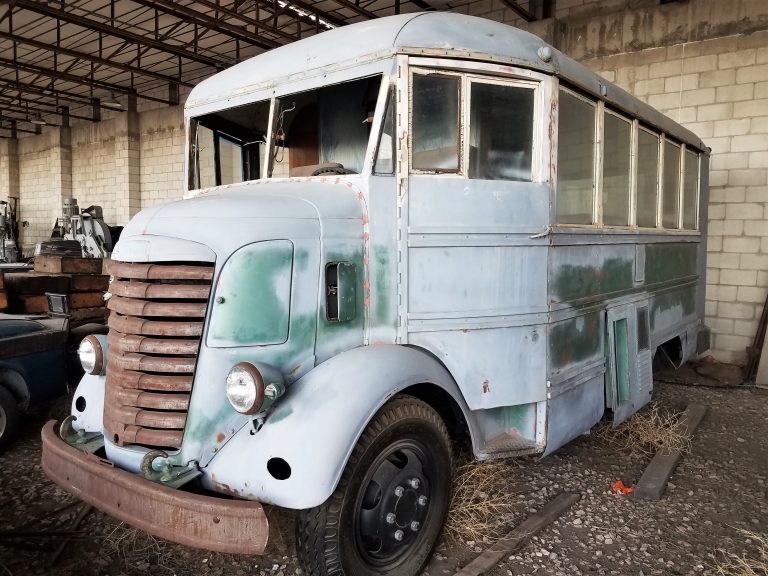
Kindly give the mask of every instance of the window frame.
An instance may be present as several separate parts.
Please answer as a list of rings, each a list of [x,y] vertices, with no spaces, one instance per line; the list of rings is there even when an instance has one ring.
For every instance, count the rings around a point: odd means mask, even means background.
[[[700,227],[699,215],[700,199],[701,175],[701,154],[698,150],[683,143],[681,147],[681,183],[680,187],[681,191],[680,208],[680,225],[679,230],[683,231],[694,232],[699,231]],[[684,220],[685,216],[685,178],[688,152],[692,153],[696,159],[696,175],[694,193],[694,228],[685,228],[685,224]]]
[[[670,138],[664,133],[661,138],[660,175],[659,181],[660,191],[658,199],[658,204],[657,227],[662,230],[667,231],[682,231],[682,199],[683,177],[683,159],[684,143],[676,141]],[[666,184],[664,180],[666,173],[666,143],[677,148],[679,156],[678,166],[676,203],[677,211],[677,228],[669,228],[664,225],[664,203],[666,195]]]
[[[543,165],[545,140],[543,129],[545,112],[544,107],[546,92],[545,82],[552,80],[550,76],[521,69],[514,69],[499,65],[484,65],[472,62],[436,60],[420,58],[411,58],[408,70],[407,99],[408,104],[406,118],[408,129],[407,147],[408,173],[412,175],[426,175],[482,181],[479,179],[469,177],[469,137],[471,109],[471,83],[474,82],[531,89],[534,91],[533,131],[533,147],[531,157],[531,181],[508,180],[501,179],[494,182],[538,183],[546,181],[549,174],[549,165]],[[459,138],[460,144],[459,171],[442,170],[438,171],[413,168],[413,76],[419,74],[435,74],[445,76],[456,76],[460,78],[459,113]]]
[[[634,213],[633,226],[640,230],[657,230],[661,228],[661,221],[660,217],[661,211],[661,188],[662,184],[661,179],[663,175],[662,167],[663,163],[663,157],[662,138],[663,134],[644,124],[641,124],[636,118],[637,130],[634,144],[636,169],[633,174],[633,187],[635,194],[633,201],[633,211]],[[657,154],[655,186],[654,226],[650,227],[637,225],[637,181],[639,173],[639,140],[640,132],[646,132],[655,138]]]
[[[556,158],[557,170],[557,179],[554,186],[555,205],[554,210],[554,226],[562,228],[601,228],[602,225],[597,218],[601,216],[599,187],[598,180],[602,180],[602,116],[601,109],[603,102],[584,95],[566,85],[561,83],[553,91],[557,96],[557,139],[554,145],[556,153],[552,156]],[[592,222],[588,224],[580,223],[562,223],[558,221],[558,214],[557,210],[560,167],[561,158],[559,152],[560,139],[559,132],[560,93],[566,93],[594,107],[593,164],[593,176],[591,201],[592,209]]]
[[[409,172],[415,174],[444,175],[463,176],[466,170],[466,165],[464,161],[464,142],[465,138],[464,113],[464,73],[436,68],[409,68],[408,97],[408,150]],[[416,76],[432,76],[458,78],[458,84],[457,137],[456,149],[457,161],[457,169],[420,169],[414,167],[413,158],[414,147],[413,143],[414,133],[413,127],[414,113],[414,78]]]
[[[597,220],[597,226],[608,229],[625,229],[635,227],[636,215],[636,175],[637,165],[638,121],[612,108],[605,106],[603,102],[599,102],[598,107],[599,118],[597,122],[599,126],[598,160],[599,168],[598,178],[595,185],[597,189],[595,197]],[[605,114],[610,114],[623,121],[629,125],[630,144],[629,149],[629,181],[627,218],[629,223],[620,225],[604,224],[604,200],[603,196],[604,186],[603,178],[604,174],[605,138]]]
[[[466,103],[463,112],[463,124],[466,130],[462,137],[466,141],[463,147],[463,159],[465,178],[469,180],[486,180],[481,178],[473,178],[469,177],[470,136],[472,127],[471,123],[472,101],[472,87],[473,83],[494,85],[506,87],[529,89],[533,91],[533,114],[531,162],[531,180],[523,180],[499,179],[492,181],[529,183],[541,181],[541,172],[540,168],[541,160],[542,139],[541,130],[537,129],[542,123],[541,96],[542,84],[541,80],[512,77],[508,78],[495,76],[486,76],[469,72],[464,75],[464,91]]]

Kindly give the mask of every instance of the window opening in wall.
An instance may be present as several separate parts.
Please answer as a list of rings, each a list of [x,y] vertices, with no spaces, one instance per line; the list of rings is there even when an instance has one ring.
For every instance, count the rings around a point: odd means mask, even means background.
[[[382,77],[379,75],[280,97],[276,104],[277,123],[271,177],[299,176],[317,176],[330,173],[360,173],[363,167]]]
[[[637,166],[636,195],[636,223],[638,227],[653,228],[657,227],[658,184],[659,164],[659,135],[640,129],[638,133]]]
[[[603,167],[601,188],[602,196],[603,224],[614,226],[627,226],[630,222],[631,147],[632,143],[632,128],[631,123],[614,114],[606,112],[604,116]]]
[[[386,175],[394,173],[395,142],[395,135],[394,116],[395,104],[394,89],[390,88],[387,98],[384,119],[381,132],[377,146],[376,158],[374,164],[373,173],[380,174]]]
[[[684,158],[683,202],[683,228],[689,230],[693,230],[697,229],[697,212],[699,181],[699,158],[697,153],[690,150],[686,150]]]
[[[469,177],[478,179],[532,181],[534,106],[535,95],[533,87],[528,87],[483,83],[473,81],[471,85],[470,126]]]
[[[662,188],[662,224],[664,228],[673,229],[679,228],[679,204],[680,182],[680,170],[681,150],[680,146],[669,141],[665,140],[664,145],[663,190]]]
[[[190,138],[190,152],[189,189],[205,188],[218,185],[231,184],[263,177],[264,171],[263,161],[265,150],[270,101],[263,101],[194,118],[191,123]]]
[[[412,167],[416,170],[439,172],[458,172],[460,168],[460,150],[459,127],[461,77],[438,74],[414,74],[412,80]]]
[[[559,96],[558,145],[557,217],[558,224],[593,224],[593,206],[595,171],[594,167],[595,157],[595,130],[596,108],[595,104],[584,100],[569,92],[561,90]]]

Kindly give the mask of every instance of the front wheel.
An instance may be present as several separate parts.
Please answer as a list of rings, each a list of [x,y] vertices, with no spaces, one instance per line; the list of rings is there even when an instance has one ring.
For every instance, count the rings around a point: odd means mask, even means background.
[[[379,576],[387,574],[414,576],[419,575],[427,562],[437,541],[448,507],[451,487],[452,465],[450,441],[444,422],[430,406],[416,398],[404,396],[395,399],[384,406],[371,421],[353,450],[336,490],[326,502],[312,509],[300,511],[296,524],[297,550],[300,561],[308,576]]]

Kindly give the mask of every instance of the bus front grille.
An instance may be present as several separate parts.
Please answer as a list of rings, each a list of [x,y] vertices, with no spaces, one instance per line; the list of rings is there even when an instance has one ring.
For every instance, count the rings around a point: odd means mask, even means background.
[[[129,263],[114,261],[111,269],[112,279],[108,304],[110,310],[104,410],[104,427],[109,439],[119,445],[136,444],[149,447],[177,448],[181,446],[190,398],[194,373],[211,285],[214,266],[209,263]]]

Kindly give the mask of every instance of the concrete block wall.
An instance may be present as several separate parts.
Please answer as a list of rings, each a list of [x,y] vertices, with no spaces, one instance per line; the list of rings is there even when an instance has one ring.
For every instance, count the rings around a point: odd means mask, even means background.
[[[77,123],[72,128],[72,161],[73,195],[78,201],[80,208],[84,209],[91,205],[102,205],[105,221],[112,224],[117,221],[116,205],[118,182],[118,172],[115,165],[117,135],[121,118],[116,118],[96,123]]]
[[[159,109],[139,113],[139,142],[141,167],[139,184],[140,192],[140,203],[142,208],[182,198],[185,189],[184,176],[184,155],[185,141],[183,111],[181,106]]]

